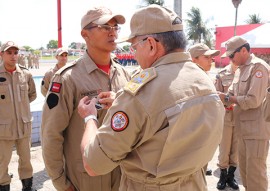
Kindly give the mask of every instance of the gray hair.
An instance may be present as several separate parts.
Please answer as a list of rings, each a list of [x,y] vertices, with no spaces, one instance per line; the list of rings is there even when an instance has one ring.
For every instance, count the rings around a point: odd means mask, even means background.
[[[164,47],[166,54],[176,49],[186,49],[186,47],[188,43],[186,39],[185,35],[183,31],[169,31],[171,32],[167,32],[154,34],[149,35],[161,42],[161,43]]]

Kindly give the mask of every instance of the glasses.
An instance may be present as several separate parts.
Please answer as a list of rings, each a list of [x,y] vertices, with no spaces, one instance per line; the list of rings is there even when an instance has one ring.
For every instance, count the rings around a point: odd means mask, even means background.
[[[95,28],[99,28],[101,31],[106,32],[110,32],[114,30],[115,31],[118,33],[120,32],[121,27],[120,26],[116,26],[104,25],[94,25],[96,26],[92,26],[87,28],[84,28],[88,30]]]
[[[149,38],[147,37],[145,38],[141,40],[140,40],[134,44],[132,44],[129,48],[130,52],[133,54],[135,54],[137,49],[135,46],[143,42]],[[158,42],[160,41],[154,38],[156,42]]]
[[[132,44],[129,48],[131,53],[134,54],[136,53],[136,47],[135,46],[143,42],[149,38],[147,37],[139,41],[134,44]]]
[[[240,52],[240,50],[241,50],[243,46],[242,46],[238,48],[230,55],[229,54],[229,58],[232,59],[234,58],[236,52]]]

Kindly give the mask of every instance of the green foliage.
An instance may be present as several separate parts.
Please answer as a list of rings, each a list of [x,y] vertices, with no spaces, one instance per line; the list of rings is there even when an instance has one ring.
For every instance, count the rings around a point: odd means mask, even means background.
[[[258,15],[254,14],[250,14],[252,15],[249,15],[249,20],[248,18],[245,22],[248,24],[257,24],[262,23],[262,19],[259,17],[259,13]]]
[[[202,38],[206,44],[207,43],[211,42],[212,35],[209,29],[206,27],[207,21],[203,22],[199,8],[192,7],[190,11],[190,12],[187,13],[188,19],[186,20],[187,26],[187,39],[189,40],[193,40],[194,44],[202,42]]]
[[[72,42],[69,46],[69,48],[73,49],[77,49],[76,44],[76,42]]]
[[[47,45],[47,49],[57,49],[58,47],[58,41],[56,40],[50,40],[48,44]]]
[[[129,52],[129,49],[130,45],[126,45],[122,47],[124,48],[123,49],[127,52]]]

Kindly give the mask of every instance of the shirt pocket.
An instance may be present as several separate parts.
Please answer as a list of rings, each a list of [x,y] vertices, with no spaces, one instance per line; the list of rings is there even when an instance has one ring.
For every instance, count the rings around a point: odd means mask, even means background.
[[[260,113],[259,110],[255,109],[250,109],[252,110],[248,110],[243,113],[240,114],[240,124],[241,134],[244,136],[248,136],[252,135],[253,136],[258,134],[259,132],[259,126],[261,125],[258,120],[260,117],[259,118]]]
[[[3,138],[8,138],[12,137],[12,133],[11,122],[13,120],[9,119],[0,119],[0,137]]]
[[[238,95],[243,96],[241,95],[246,95],[247,92],[249,88],[250,81],[249,79],[251,75],[250,74],[249,72],[248,74],[246,74],[240,78],[238,86],[239,90],[239,91]]]
[[[21,100],[23,101],[27,100],[28,96],[28,85],[24,84],[20,84],[22,85],[19,85],[20,93]]]
[[[0,101],[1,107],[5,107],[1,104],[10,103],[11,97],[9,89],[9,86],[7,85],[1,85],[0,88]]]

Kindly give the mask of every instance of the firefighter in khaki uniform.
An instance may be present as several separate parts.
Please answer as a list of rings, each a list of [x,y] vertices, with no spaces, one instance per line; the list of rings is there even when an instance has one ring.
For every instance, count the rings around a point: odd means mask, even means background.
[[[238,152],[239,168],[242,181],[246,191],[268,191],[267,167],[266,162],[269,146],[270,131],[269,126],[263,118],[263,110],[262,103],[266,95],[266,90],[269,85],[269,67],[267,63],[261,59],[250,53],[250,45],[246,40],[238,36],[230,38],[226,43],[226,54],[235,65],[239,66],[235,73],[234,79],[232,85],[229,87],[228,94],[220,93],[220,97],[224,102],[225,105],[235,104],[233,111],[235,120],[235,126],[238,137]]]
[[[8,41],[1,46],[1,54],[4,62],[0,66],[0,191],[10,191],[10,186],[11,178],[8,173],[8,167],[12,154],[13,147],[15,144],[19,160],[18,173],[23,186],[22,191],[32,191],[33,168],[30,161],[31,159],[30,153],[32,125],[32,118],[30,110],[30,102],[36,99],[36,91],[34,81],[30,72],[25,68],[17,64],[19,47],[14,42]]]
[[[222,139],[219,148],[218,163],[217,165],[220,169],[220,178],[217,184],[217,189],[222,190],[226,188],[226,183],[230,187],[234,189],[239,189],[238,185],[234,178],[234,173],[238,164],[237,149],[237,138],[236,131],[233,118],[233,105],[225,106],[226,112],[224,120],[224,126],[222,134]],[[222,92],[227,93],[229,87],[232,83],[237,66],[231,62],[230,64],[220,71],[216,77],[215,85],[218,92]]]
[[[172,11],[157,5],[151,5],[137,11],[131,19],[131,34],[127,41],[132,43],[131,48],[138,62],[142,68],[142,72],[132,78],[122,91],[117,93],[117,97],[114,101],[99,129],[95,120],[97,111],[94,106],[97,99],[92,99],[90,103],[86,96],[80,102],[78,110],[87,123],[81,146],[84,158],[85,168],[89,174],[94,176],[108,173],[115,168],[120,165],[122,173],[120,191],[157,190],[193,190],[207,190],[203,167],[212,157],[221,139],[221,133],[223,125],[224,107],[216,92],[214,85],[204,72],[192,62],[189,53],[184,52],[187,42],[184,35],[181,19]]]
[[[62,48],[57,49],[56,54],[57,63],[54,67],[54,68],[49,69],[45,74],[42,81],[41,86],[41,93],[45,98],[48,91],[51,80],[54,74],[61,68],[66,65],[66,64],[68,60],[68,50],[62,47]]]
[[[81,34],[86,42],[87,50],[82,57],[75,61],[73,64],[67,65],[57,71],[52,80],[43,109],[42,123],[41,127],[42,131],[42,147],[45,166],[55,188],[59,191],[69,190],[88,191],[92,189],[96,191],[118,191],[121,174],[119,168],[105,175],[96,177],[90,177],[84,169],[83,165],[82,156],[80,152],[80,144],[84,130],[84,120],[78,115],[77,106],[81,98],[85,96],[94,97],[98,95],[101,91],[111,91],[116,92],[124,86],[130,79],[129,73],[113,59],[111,53],[116,47],[115,41],[118,35],[120,28],[117,24],[124,24],[125,18],[121,15],[115,15],[108,9],[104,7],[93,7],[82,17],[81,26]],[[102,122],[107,110],[103,109],[98,111],[98,120]],[[100,163],[101,167],[104,164]]]

